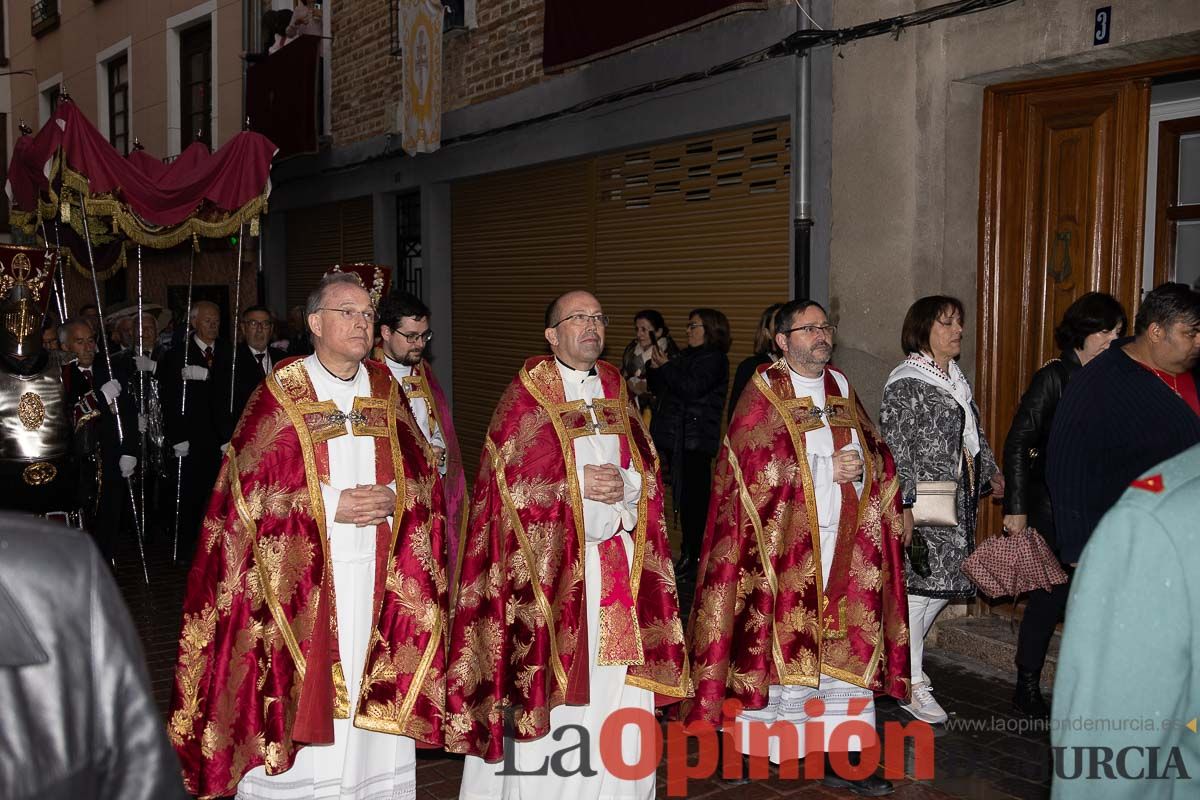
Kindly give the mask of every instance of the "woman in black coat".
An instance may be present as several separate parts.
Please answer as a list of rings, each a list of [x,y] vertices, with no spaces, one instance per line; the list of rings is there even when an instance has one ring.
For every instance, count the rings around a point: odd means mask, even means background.
[[[1080,297],[1068,308],[1055,332],[1056,342],[1063,352],[1035,373],[1014,416],[1005,444],[1003,460],[1006,486],[1003,525],[1006,532],[1016,533],[1030,526],[1043,536],[1051,548],[1057,551],[1051,502],[1045,479],[1045,454],[1055,410],[1072,375],[1107,348],[1111,342],[1123,334],[1127,322],[1125,312],[1114,297],[1100,292],[1090,292]],[[1048,647],[1056,625],[1063,619],[1070,584],[1060,584],[1048,592],[1039,589],[1031,592],[1021,624],[1016,657],[1017,684],[1013,702],[1015,710],[1032,717],[1048,718],[1049,708],[1040,690],[1040,678]]]
[[[760,325],[755,337],[755,353],[739,363],[735,373],[726,413],[727,422],[731,420],[738,401],[746,386],[753,377],[759,366],[772,363],[780,358],[781,354],[775,344],[774,333],[776,313],[783,307],[783,303],[775,303],[764,309],[760,318]]]
[[[675,507],[679,511],[682,530],[681,554],[676,564],[676,574],[687,574],[695,569],[703,536],[709,501],[712,461],[718,451],[722,416],[729,380],[728,352],[731,342],[728,320],[722,312],[706,308],[690,311],[687,329],[687,347],[673,361],[658,350],[653,353],[647,374],[649,389],[658,399],[658,410],[651,422],[651,433],[661,458],[669,471]]]

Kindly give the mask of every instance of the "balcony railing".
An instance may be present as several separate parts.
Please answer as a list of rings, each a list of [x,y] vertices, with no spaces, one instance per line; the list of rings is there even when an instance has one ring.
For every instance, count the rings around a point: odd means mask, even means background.
[[[33,36],[38,37],[59,27],[59,0],[34,0],[31,7],[31,32]]]

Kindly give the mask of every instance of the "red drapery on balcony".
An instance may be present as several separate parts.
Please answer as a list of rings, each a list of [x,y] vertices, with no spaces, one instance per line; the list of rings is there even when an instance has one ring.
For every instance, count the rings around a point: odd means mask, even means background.
[[[659,2],[645,2],[641,0],[607,0],[603,2],[582,2],[578,0],[545,0],[543,67],[548,72],[556,71],[661,38],[736,11],[761,9],[766,7],[766,0],[663,0]]]
[[[298,38],[250,66],[247,72],[247,109],[251,129],[266,136],[279,147],[278,158],[282,159],[298,155],[318,152],[319,119],[320,109],[318,98],[321,85],[320,64],[321,37],[305,35]]]

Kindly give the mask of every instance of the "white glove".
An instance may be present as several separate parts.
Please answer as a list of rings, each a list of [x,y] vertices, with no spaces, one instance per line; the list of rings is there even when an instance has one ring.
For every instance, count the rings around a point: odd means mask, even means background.
[[[220,448],[222,455],[224,455],[228,449],[230,445],[230,443],[228,442],[221,445]]]
[[[184,380],[198,380],[203,381],[208,379],[209,369],[195,365],[188,365],[182,368],[181,373]]]
[[[148,357],[139,355],[134,357],[134,360],[138,370],[144,372],[148,372],[152,374],[156,371],[157,362]]]
[[[101,385],[100,390],[106,400],[107,404],[112,405],[121,394],[122,388],[117,380],[113,379]]]
[[[189,441],[184,441],[174,445],[173,448],[176,457],[182,458],[187,456],[189,452]]]
[[[119,469],[122,477],[127,478],[131,477],[135,470],[137,463],[137,458],[129,455],[122,455],[119,459]]]
[[[146,433],[148,426],[148,420],[146,415],[138,415],[137,421],[137,425],[139,433]]]

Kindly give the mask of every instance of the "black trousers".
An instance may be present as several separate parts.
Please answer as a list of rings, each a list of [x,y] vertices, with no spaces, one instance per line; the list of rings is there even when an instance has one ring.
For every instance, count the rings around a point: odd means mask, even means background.
[[[685,451],[682,464],[682,503],[680,509],[680,519],[682,532],[681,555],[699,559],[705,528],[711,490],[712,455],[698,451]]]
[[[1039,589],[1030,592],[1019,630],[1015,662],[1018,669],[1037,673],[1041,672],[1056,625],[1063,620],[1069,593],[1070,581],[1055,586],[1048,592]],[[1073,576],[1074,568],[1063,566],[1069,577]]]

